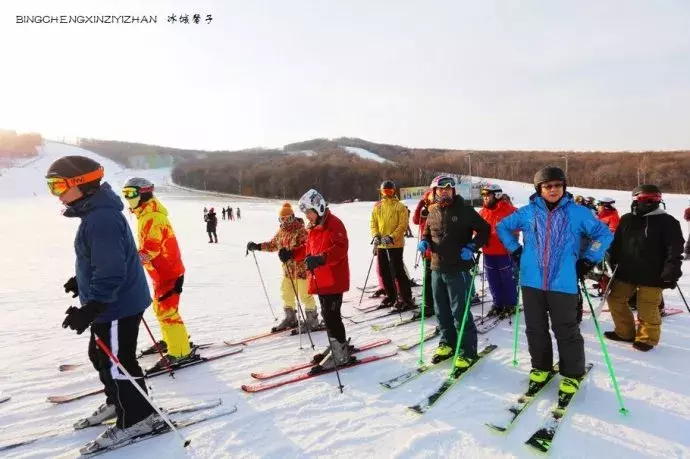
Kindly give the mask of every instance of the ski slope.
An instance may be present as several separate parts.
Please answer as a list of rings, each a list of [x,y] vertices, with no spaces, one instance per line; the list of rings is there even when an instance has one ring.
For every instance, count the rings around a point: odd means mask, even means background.
[[[106,177],[117,189],[131,175],[142,175],[156,182],[158,194],[169,210],[187,268],[180,310],[195,343],[230,341],[265,331],[274,324],[252,256],[245,256],[245,243],[266,241],[275,233],[280,202],[205,195],[169,187],[169,171],[129,171],[82,149],[48,142],[39,159],[26,168],[8,170],[0,179],[0,239],[3,243],[0,290],[0,362],[0,393],[13,397],[0,405],[0,446],[52,429],[62,429],[57,436],[1,453],[2,457],[24,458],[75,457],[79,447],[99,434],[102,428],[73,431],[70,427],[78,418],[90,414],[104,399],[99,395],[62,405],[47,404],[47,395],[68,394],[100,386],[97,376],[87,363],[87,333],[81,336],[60,327],[66,308],[75,302],[61,286],[73,273],[73,240],[78,221],[62,217],[60,203],[48,194],[43,178],[47,165],[63,154],[85,154],[99,160],[106,167]],[[255,457],[288,458],[318,457],[367,458],[419,457],[530,458],[536,455],[523,444],[540,424],[556,396],[557,384],[550,385],[507,435],[491,432],[483,423],[501,419],[507,405],[525,388],[530,363],[521,317],[517,369],[512,366],[512,326],[506,322],[480,338],[480,346],[489,342],[499,347],[428,413],[418,416],[406,409],[434,390],[447,374],[439,369],[392,391],[383,390],[378,383],[415,367],[419,350],[401,351],[393,358],[341,371],[344,393],[340,395],[334,373],[254,395],[242,393],[240,385],[254,382],[249,373],[270,370],[310,359],[313,352],[304,337],[287,337],[254,342],[237,355],[176,372],[175,379],[164,376],[149,380],[152,395],[162,406],[221,397],[226,406],[238,405],[238,413],[184,429],[184,435],[193,441],[185,452],[176,436],[168,434],[106,454],[104,458],[156,457],[179,458]],[[690,458],[690,370],[687,366],[690,347],[690,317],[686,312],[664,320],[660,346],[646,355],[632,350],[631,346],[607,342],[629,416],[621,417],[593,325],[586,317],[582,327],[588,360],[595,364],[554,441],[551,456],[561,458],[623,457],[630,458]],[[373,203],[334,204],[331,210],[345,222],[350,240],[351,290],[345,295],[344,314],[353,316],[371,259],[368,219]],[[369,325],[399,320],[395,315],[381,321],[354,325],[345,320],[348,335],[355,345],[390,336],[394,344],[368,351],[363,356],[390,351],[419,333],[419,323],[376,332]],[[279,291],[281,268],[276,254],[256,253],[273,309],[282,316]],[[203,207],[240,206],[242,221],[219,221],[219,244],[208,244],[202,211]],[[498,181],[520,206],[532,191],[531,185]],[[573,190],[578,193],[614,197],[622,214],[630,203],[628,192]],[[679,219],[689,196],[665,195],[669,212]],[[405,260],[412,277],[421,278],[421,268],[414,270],[414,239],[408,239]],[[666,307],[684,308],[677,291],[665,291]],[[690,265],[686,262],[681,286],[690,298]],[[59,364],[86,363],[82,369],[58,373]],[[313,335],[318,351],[327,343],[324,331]],[[144,317],[158,335],[155,318],[150,308]],[[426,342],[424,359],[429,360],[437,341]],[[602,330],[612,329],[610,315],[601,315]],[[206,356],[228,348],[219,346],[201,351]],[[150,344],[143,327],[139,346]],[[143,365],[150,366],[156,359],[148,356]]]
[[[392,163],[387,159],[386,159],[375,153],[365,149],[357,147],[343,146],[343,148],[349,153],[354,154],[364,159],[372,160],[381,163],[387,163],[385,162]]]

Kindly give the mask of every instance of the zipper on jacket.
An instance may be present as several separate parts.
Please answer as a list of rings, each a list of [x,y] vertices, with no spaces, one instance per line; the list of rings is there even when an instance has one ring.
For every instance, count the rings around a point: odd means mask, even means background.
[[[549,274],[548,267],[550,243],[551,221],[552,211],[548,211],[547,220],[547,225],[545,239],[545,248],[543,262],[544,260],[544,268],[543,283],[542,288],[545,292],[548,288],[548,278]]]

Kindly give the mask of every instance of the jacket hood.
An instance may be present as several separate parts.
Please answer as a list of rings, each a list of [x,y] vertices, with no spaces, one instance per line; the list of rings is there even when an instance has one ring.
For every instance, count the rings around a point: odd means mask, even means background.
[[[97,191],[93,194],[85,197],[66,209],[63,215],[69,218],[78,217],[83,217],[94,210],[101,208],[107,208],[114,209],[121,212],[125,207],[118,195],[112,189],[108,182],[104,182]]]

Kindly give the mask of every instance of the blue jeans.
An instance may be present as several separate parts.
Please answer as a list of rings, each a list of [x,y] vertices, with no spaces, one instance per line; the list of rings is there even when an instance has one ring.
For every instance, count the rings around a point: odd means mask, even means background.
[[[455,348],[458,337],[458,331],[461,325],[465,311],[468,290],[473,277],[466,272],[444,273],[437,271],[433,271],[431,276],[435,311],[441,332],[440,342]],[[472,313],[468,311],[467,320],[461,342],[461,348],[465,357],[476,358],[477,354],[477,332]]]

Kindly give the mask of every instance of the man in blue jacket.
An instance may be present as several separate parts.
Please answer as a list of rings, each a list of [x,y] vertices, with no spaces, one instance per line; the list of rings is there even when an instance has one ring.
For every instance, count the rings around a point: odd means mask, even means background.
[[[117,417],[116,424],[98,437],[94,442],[102,448],[150,431],[157,416],[150,405],[96,344],[95,336],[100,338],[142,388],[146,392],[142,371],[136,359],[136,349],[139,326],[145,309],[151,304],[151,297],[132,233],[122,213],[124,206],[108,183],[100,183],[104,173],[102,166],[94,160],[81,156],[66,156],[55,161],[48,169],[46,177],[50,191],[66,206],[65,217],[81,219],[74,244],[76,255],[76,275],[66,282],[65,291],[79,297],[81,307],[70,306],[62,326],[82,334],[90,325],[89,357],[105,388],[107,400],[93,415],[76,423],[76,428],[99,424],[109,418]]]
[[[595,218],[589,209],[575,204],[572,195],[566,192],[566,177],[562,170],[556,167],[545,167],[535,175],[534,184],[536,193],[531,196],[528,204],[498,223],[497,230],[499,237],[514,259],[519,264],[527,337],[532,366],[529,379],[535,384],[544,383],[552,370],[553,360],[552,342],[549,332],[549,316],[559,351],[559,370],[562,377],[559,391],[574,394],[585,371],[584,341],[579,328],[577,299],[579,279],[583,278],[596,264],[601,262],[613,238],[608,228]],[[589,239],[587,249],[581,252],[580,246],[583,236]],[[522,231],[524,250],[515,235],[516,231]]]

